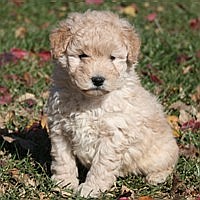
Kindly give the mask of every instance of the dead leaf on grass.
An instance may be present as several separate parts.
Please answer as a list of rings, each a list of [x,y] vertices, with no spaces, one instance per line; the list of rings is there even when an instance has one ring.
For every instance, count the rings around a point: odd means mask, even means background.
[[[37,101],[37,100],[34,94],[30,93],[25,93],[25,94],[21,96],[17,99],[19,101],[17,102],[22,102],[28,99],[31,99]]]
[[[200,18],[193,18],[195,19],[191,19],[189,22],[189,25],[192,30],[200,30]]]
[[[169,116],[167,116],[167,120],[171,127],[173,131],[173,135],[176,137],[180,137],[179,131],[180,132],[179,120],[177,116],[173,115]]]
[[[155,20],[157,17],[157,13],[150,13],[150,14],[146,16],[146,19],[150,22],[156,21]]]
[[[11,103],[12,99],[12,97],[9,91],[9,89],[3,86],[0,86],[0,105],[3,105]]]
[[[85,0],[85,3],[88,4],[94,4],[98,5],[103,3],[105,1],[103,0]]]
[[[41,118],[41,122],[40,123],[43,129],[46,129],[49,134],[48,124],[48,120],[47,115],[42,115]]]
[[[26,28],[22,26],[22,27],[17,28],[15,31],[15,37],[17,38],[21,38],[21,39],[25,38],[27,31],[27,29]]]
[[[23,80],[27,86],[31,87],[31,85],[32,87],[35,82],[34,78],[33,77],[29,72],[25,72],[23,75]]]
[[[190,65],[184,68],[183,69],[183,74],[186,74],[192,71],[193,69],[194,68]]]
[[[195,93],[191,95],[191,99],[195,102],[198,102],[196,103],[200,102],[200,86],[199,84],[196,88],[196,92]]]
[[[190,115],[187,111],[186,111],[182,109],[178,112],[180,113],[179,116],[179,122],[182,124],[192,119],[191,113]]]
[[[136,4],[133,3],[129,5],[124,7],[121,7],[121,13],[134,17],[135,17],[138,11],[138,9],[136,5]]]
[[[198,158],[200,154],[199,149],[197,149],[193,144],[189,144],[187,145],[179,145],[179,149],[180,155],[182,155],[188,158],[193,158],[197,157]]]
[[[9,136],[7,136],[1,135],[5,142],[6,140],[8,143],[12,143],[16,140],[15,139]]]
[[[152,197],[148,196],[141,196],[143,197],[139,197],[138,200],[154,200]]]
[[[190,129],[193,131],[198,130],[200,129],[200,121],[194,120],[196,119],[192,119],[186,122],[181,125],[181,129],[182,131]]]
[[[121,194],[119,198],[117,199],[120,200],[134,200],[134,191],[133,191],[127,187],[123,185],[122,184],[121,193]]]

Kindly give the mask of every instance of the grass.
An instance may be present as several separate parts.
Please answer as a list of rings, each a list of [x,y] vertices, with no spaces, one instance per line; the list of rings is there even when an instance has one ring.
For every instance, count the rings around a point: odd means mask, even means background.
[[[59,190],[51,180],[49,174],[49,143],[47,134],[41,123],[43,116],[42,112],[50,82],[50,75],[53,67],[50,60],[42,61],[37,53],[49,50],[48,34],[52,27],[60,20],[65,18],[69,12],[91,9],[110,10],[120,14],[134,24],[141,37],[142,43],[141,53],[137,71],[145,87],[157,96],[163,105],[168,116],[177,116],[172,120],[177,136],[177,141],[180,148],[181,155],[174,174],[164,183],[157,186],[148,185],[142,177],[129,176],[125,178],[119,178],[111,190],[100,199],[117,199],[121,194],[122,185],[128,187],[137,199],[147,198],[162,199],[197,199],[200,192],[200,164],[199,160],[200,134],[198,123],[200,119],[199,93],[197,88],[200,83],[200,47],[200,34],[199,30],[200,24],[198,20],[191,26],[191,20],[199,18],[200,3],[196,1],[162,1],[158,2],[148,1],[134,1],[138,11],[134,18],[131,13],[127,14],[123,12],[127,6],[131,5],[132,1],[126,1],[122,3],[118,1],[106,1],[100,5],[90,5],[82,1],[61,1],[57,2],[43,1],[26,1],[22,3],[14,0],[10,1],[2,0],[0,4],[0,18],[1,22],[0,31],[0,86],[7,90],[8,93],[0,92],[0,97],[6,97],[7,93],[11,95],[12,101],[0,106],[0,199],[4,200],[13,199],[82,199],[69,191]],[[13,47],[29,52],[29,56],[14,61],[8,58],[5,52],[9,53]],[[181,119],[183,110],[187,121],[198,127],[182,129],[183,123]],[[150,23],[146,17],[151,13],[156,13],[157,17]],[[21,100],[23,95],[27,93],[31,94],[31,100]]]

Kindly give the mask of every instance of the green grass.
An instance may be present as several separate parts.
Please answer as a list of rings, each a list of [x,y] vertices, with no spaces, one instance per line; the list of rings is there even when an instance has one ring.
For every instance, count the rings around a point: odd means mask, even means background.
[[[23,140],[29,148],[32,141],[37,145],[41,144],[46,147],[47,136],[45,131],[40,128],[30,130],[27,126],[33,122],[38,123],[41,119],[43,107],[46,101],[46,96],[50,83],[50,76],[53,66],[50,61],[41,62],[36,53],[44,50],[49,50],[49,44],[48,35],[52,27],[60,20],[65,18],[69,12],[91,9],[110,10],[121,15],[134,24],[141,37],[142,43],[141,52],[137,71],[145,88],[158,96],[168,115],[176,115],[179,119],[180,109],[169,106],[179,101],[189,108],[188,112],[196,120],[200,120],[198,116],[200,112],[200,99],[192,98],[197,93],[196,89],[200,82],[200,59],[197,53],[200,49],[200,31],[190,27],[190,20],[199,18],[200,3],[196,1],[160,1],[156,2],[150,1],[133,1],[137,6],[137,12],[135,17],[121,13],[119,8],[125,7],[131,4],[131,0],[124,3],[117,1],[106,1],[100,5],[88,5],[83,1],[61,1],[54,3],[47,1],[25,1],[25,3],[17,4],[12,1],[1,0],[0,5],[0,57],[13,48],[18,48],[33,53],[27,59],[4,63],[0,65],[0,86],[9,89],[13,102],[0,106],[0,196],[1,200],[16,199],[62,199],[66,198],[64,191],[55,190],[55,184],[50,180],[48,166],[49,160],[38,157],[34,153],[30,155],[27,147],[22,148]],[[119,178],[111,190],[100,199],[117,199],[121,193],[121,187],[125,185],[134,192],[136,198],[147,196],[157,199],[196,199],[200,191],[200,164],[199,160],[200,136],[199,128],[194,130],[188,129],[183,131],[179,130],[178,144],[182,153],[173,175],[164,183],[157,186],[148,185],[142,177],[129,176],[125,178]],[[20,97],[27,93],[35,94],[34,105],[19,100]],[[147,14],[157,13],[156,21],[150,22],[146,19]],[[17,136],[16,141],[9,143],[7,139],[1,137],[2,134],[10,137]],[[71,193],[66,199],[83,199]],[[16,38],[16,31],[23,27],[24,31]],[[8,78],[8,75],[16,75],[18,79]],[[48,147],[44,153],[49,154]],[[29,78],[25,77],[28,72]],[[178,122],[179,128],[182,123]],[[42,147],[40,153],[44,152]],[[152,80],[153,75],[156,79]],[[157,79],[161,80],[160,84]]]

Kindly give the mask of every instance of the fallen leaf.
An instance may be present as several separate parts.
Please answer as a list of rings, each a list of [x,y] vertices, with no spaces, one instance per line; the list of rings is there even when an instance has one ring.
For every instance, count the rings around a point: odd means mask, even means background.
[[[190,65],[184,68],[183,69],[183,74],[186,74],[192,71],[193,67]]]
[[[11,111],[8,111],[5,117],[5,121],[3,122],[7,123],[11,122],[15,117],[15,113],[12,109]]]
[[[5,120],[0,114],[0,129],[4,129],[5,127]]]
[[[193,158],[197,157],[198,158],[200,154],[199,150],[192,144],[187,144],[189,145],[179,145],[179,151],[180,155],[182,155],[188,158]]]
[[[105,1],[103,0],[85,0],[85,3],[88,4],[94,4],[98,5],[103,3]]]
[[[15,141],[15,139],[13,137],[1,135],[1,137],[5,140],[3,141],[8,141],[6,142],[11,143]]]
[[[17,99],[19,101],[17,102],[22,102],[28,99],[32,99],[36,101],[36,98],[34,94],[30,93],[26,93],[24,94]]]
[[[23,80],[27,86],[31,87],[31,85],[32,87],[35,81],[31,74],[29,72],[25,72],[23,75]]]
[[[21,59],[25,59],[23,58],[28,57],[29,53],[28,51],[17,48],[12,48],[10,51],[10,53],[18,59],[20,60]]]
[[[122,8],[121,12],[125,14],[130,16],[135,17],[138,9],[137,10],[137,6],[133,3],[130,5]]]
[[[162,84],[162,82],[156,75],[150,74],[150,79],[154,82],[158,84]]]
[[[134,191],[133,191],[127,187],[123,185],[122,184],[121,193],[121,194],[119,198],[117,199],[120,200],[134,200]]]
[[[40,51],[38,54],[38,55],[41,60],[46,62],[50,60],[51,59],[51,55],[50,51]]]
[[[190,111],[191,109],[192,108],[181,101],[177,101],[173,103],[172,103],[169,108],[169,109],[182,110]]]
[[[40,121],[42,128],[47,130],[48,133],[49,131],[48,126],[48,122],[47,118],[48,120],[47,115],[42,115],[41,118],[41,123]]]
[[[16,29],[15,32],[15,37],[17,38],[21,38],[22,40],[25,36],[27,32],[27,29],[24,27],[20,27]]]
[[[196,53],[196,57],[200,59],[200,51],[199,49]]]
[[[200,18],[194,18],[196,19],[192,19],[189,21],[189,25],[192,30],[200,30]]]
[[[3,105],[8,104],[12,101],[12,97],[8,89],[8,88],[1,86],[0,87],[0,105]]]
[[[31,108],[36,105],[37,105],[37,104],[36,100],[32,99],[28,99],[24,100],[24,103],[26,107]]]
[[[164,7],[160,6],[158,6],[157,9],[158,12],[163,12],[164,11]]]
[[[147,18],[146,19],[150,22],[156,21],[155,20],[157,16],[157,14],[155,13],[151,13],[145,17]]]
[[[198,103],[199,101],[200,103],[200,86],[199,84],[196,88],[196,92],[195,93],[191,95],[192,100]]]
[[[200,129],[200,121],[194,120],[196,119],[192,119],[186,122],[181,125],[181,129],[182,131],[190,129],[192,129],[192,131]]]
[[[8,52],[9,53],[6,52],[1,54],[0,55],[0,66],[2,66],[8,63],[12,62],[16,62],[17,60],[17,59],[12,53]]]
[[[191,59],[191,57],[190,57],[184,53],[179,55],[178,55],[176,59],[176,61],[178,64],[182,64]]]
[[[171,127],[173,131],[173,135],[176,137],[180,137],[179,130],[180,132],[179,119],[177,116],[173,115],[169,116],[167,116],[167,120]]]
[[[155,200],[151,197],[147,196],[141,196],[143,197],[139,197],[138,200]]]
[[[192,119],[192,117],[189,113],[182,109],[179,111],[179,122],[182,124]]]

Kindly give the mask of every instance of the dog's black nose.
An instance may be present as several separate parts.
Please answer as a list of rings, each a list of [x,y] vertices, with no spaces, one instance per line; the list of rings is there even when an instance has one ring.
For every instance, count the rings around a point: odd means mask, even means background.
[[[105,78],[101,76],[95,76],[91,78],[92,81],[94,85],[98,87],[103,85],[103,84],[105,80]]]

